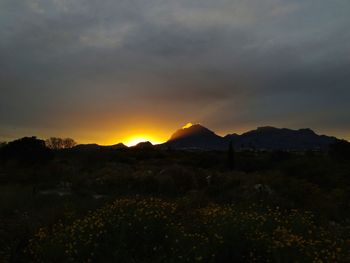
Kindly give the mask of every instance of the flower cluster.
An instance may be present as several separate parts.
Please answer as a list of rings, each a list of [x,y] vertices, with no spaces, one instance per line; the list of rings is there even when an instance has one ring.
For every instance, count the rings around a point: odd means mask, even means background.
[[[325,229],[316,224],[311,213],[296,210],[282,211],[278,208],[270,208],[255,206],[241,208],[236,206],[212,204],[202,208],[190,209],[175,201],[166,201],[155,198],[124,198],[107,205],[68,225],[58,224],[50,229],[40,229],[25,250],[35,262],[99,262],[103,261],[140,262],[147,258],[152,262],[233,262],[237,261],[254,262],[346,262],[349,255],[346,249],[347,241],[335,236]]]
[[[305,262],[345,262],[347,241],[334,235],[315,223],[313,216],[310,212],[304,212],[296,210],[282,211],[277,207],[273,209],[260,207],[254,205],[243,210],[233,206],[226,206],[212,205],[199,210],[200,219],[207,229],[211,229],[212,244],[223,244],[220,246],[234,250],[237,245],[242,244],[242,248],[237,250],[243,251],[245,246],[249,243],[251,250],[245,255],[249,256],[249,261]],[[238,237],[238,241],[225,244],[227,240],[231,240]]]

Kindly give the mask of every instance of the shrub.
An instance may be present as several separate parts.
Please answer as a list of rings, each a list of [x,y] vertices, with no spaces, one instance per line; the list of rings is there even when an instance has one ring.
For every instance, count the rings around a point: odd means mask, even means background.
[[[0,157],[5,160],[14,160],[19,161],[25,163],[39,163],[48,160],[52,158],[52,152],[45,146],[45,142],[34,137],[25,137],[20,139],[10,142],[1,148]]]

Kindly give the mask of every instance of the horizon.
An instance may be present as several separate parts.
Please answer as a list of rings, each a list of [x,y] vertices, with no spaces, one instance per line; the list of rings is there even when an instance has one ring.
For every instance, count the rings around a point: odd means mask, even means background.
[[[321,133],[309,127],[296,128],[282,127],[278,127],[270,125],[264,125],[255,127],[255,128],[239,132],[234,131],[223,133],[219,133],[213,129],[207,126],[200,123],[193,123],[189,122],[184,125],[179,127],[168,134],[167,139],[161,140],[150,135],[140,133],[129,136],[122,141],[113,141],[109,143],[100,143],[96,141],[88,141],[84,142],[80,141],[73,137],[69,136],[54,136],[42,137],[35,135],[29,135],[21,136],[17,138],[14,138],[10,140],[2,140],[0,137],[0,142],[8,142],[25,137],[31,137],[33,136],[43,140],[53,137],[70,138],[75,139],[78,145],[91,144],[96,144],[102,146],[110,146],[118,144],[123,144],[128,147],[136,146],[138,144],[144,142],[150,142],[155,145],[166,143],[170,139],[172,134],[178,130],[191,128],[192,126],[199,125],[212,131],[216,134],[221,137],[232,134],[236,134],[241,135],[245,133],[259,128],[268,127],[279,129],[299,130],[306,129],[310,129],[318,135],[322,136],[323,135],[334,137],[338,139],[349,141],[347,138],[342,138],[335,136],[331,134],[327,134]]]

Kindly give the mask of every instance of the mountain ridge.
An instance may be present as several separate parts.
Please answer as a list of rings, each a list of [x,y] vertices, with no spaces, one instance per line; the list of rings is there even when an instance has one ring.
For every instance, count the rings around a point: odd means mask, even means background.
[[[297,150],[301,151],[306,150],[327,150],[329,145],[339,140],[336,137],[316,134],[312,129],[308,128],[295,129],[283,128],[278,128],[271,126],[262,126],[252,130],[240,134],[234,133],[221,136],[217,134],[213,131],[200,124],[191,124],[183,127],[175,131],[165,143],[153,145],[151,142],[141,142],[134,146],[128,147],[122,143],[108,146],[103,146],[96,144],[80,144],[74,147],[76,149],[87,150],[102,149],[150,149],[154,147],[161,149],[186,149],[209,150],[227,150],[231,142],[236,150]]]
[[[195,125],[177,130],[163,146],[165,146],[177,149],[191,149],[216,150],[222,150],[227,149],[230,142],[234,145],[235,148],[242,149],[267,150],[323,150],[327,149],[329,145],[339,139],[329,136],[316,134],[311,128],[304,128],[296,130],[285,128],[278,128],[271,126],[266,126],[258,127],[254,130],[248,131],[239,135],[235,133],[222,136],[218,135],[214,132],[199,124],[195,124]]]

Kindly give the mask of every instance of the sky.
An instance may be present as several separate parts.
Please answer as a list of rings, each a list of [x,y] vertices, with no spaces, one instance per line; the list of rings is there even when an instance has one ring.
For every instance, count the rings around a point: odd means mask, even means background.
[[[53,136],[70,137],[81,143],[111,144],[139,139],[161,142],[167,140],[174,131],[188,122],[200,123],[221,135],[229,133],[240,133],[266,125],[290,128],[311,128],[320,134],[332,135],[350,140],[350,0],[344,0],[113,0],[0,0],[0,140],[12,140],[19,137],[35,135],[43,139]]]

